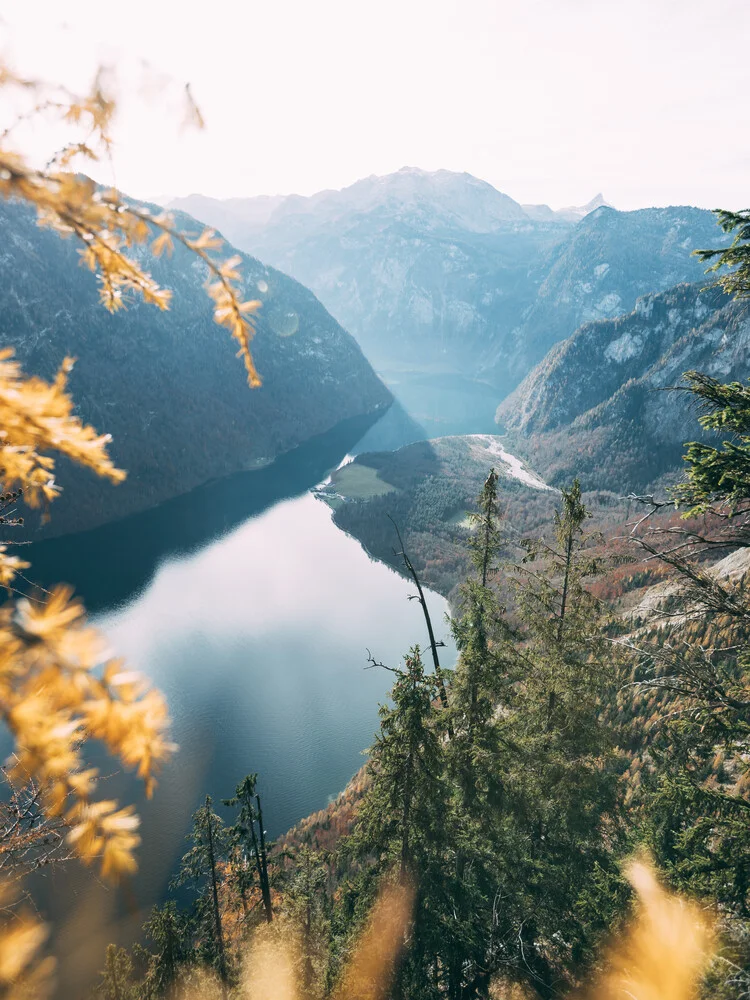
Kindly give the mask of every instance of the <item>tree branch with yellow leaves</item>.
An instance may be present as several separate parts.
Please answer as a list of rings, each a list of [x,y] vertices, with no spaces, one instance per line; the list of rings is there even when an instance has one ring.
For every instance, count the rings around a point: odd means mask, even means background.
[[[44,811],[68,826],[67,841],[85,862],[100,861],[102,874],[115,880],[135,870],[138,819],[132,808],[94,799],[96,772],[85,765],[83,753],[87,739],[99,739],[124,766],[135,769],[151,794],[156,773],[173,748],[167,737],[168,713],[162,696],[108,655],[102,639],[87,624],[83,607],[66,588],[58,588],[37,604],[26,598],[0,608],[0,715],[13,736],[15,750],[10,775],[15,782],[35,782]],[[71,168],[75,159],[93,161],[111,157],[113,123],[116,107],[105,73],[98,73],[89,93],[79,96],[63,88],[24,78],[0,64],[0,89],[13,90],[31,105],[16,121],[54,121],[81,132],[60,150],[51,152],[45,168],[32,165],[8,143],[15,137],[13,123],[0,134],[0,197],[23,201],[36,209],[39,224],[80,241],[82,262],[98,276],[102,303],[110,312],[122,308],[131,294],[161,309],[169,308],[171,292],[157,284],[132,251],[142,246],[157,256],[180,243],[202,261],[208,271],[207,293],[213,301],[215,322],[229,329],[238,344],[251,387],[261,384],[250,350],[258,301],[243,301],[239,291],[238,256],[225,261],[213,258],[222,242],[211,229],[197,235],[181,231],[169,214],[132,203],[113,188],[104,188]],[[10,350],[0,351],[0,487],[33,506],[49,505],[61,492],[54,476],[56,452],[117,484],[125,477],[108,456],[109,437],[82,423],[67,392],[67,377],[73,361],[65,358],[53,382],[26,376]],[[0,544],[0,583],[10,591],[16,575],[30,565]],[[188,87],[185,92],[192,118],[202,124]]]
[[[98,162],[101,152],[110,158],[112,147],[111,130],[117,103],[107,89],[104,73],[98,73],[90,93],[81,97],[38,81],[25,79],[0,65],[0,88],[14,88],[37,98],[24,119],[50,114],[70,126],[83,128],[83,138],[52,154],[45,169],[33,168],[18,151],[6,147],[12,127],[0,135],[0,197],[23,200],[36,208],[39,224],[53,229],[64,237],[76,236],[84,245],[81,252],[84,263],[98,275],[102,302],[110,312],[123,307],[129,291],[161,309],[168,309],[172,292],[159,286],[150,275],[128,252],[147,243],[155,256],[179,242],[199,257],[208,269],[207,293],[214,302],[214,320],[229,330],[236,341],[252,387],[261,385],[249,346],[255,331],[252,318],[260,307],[259,300],[243,301],[237,284],[239,256],[223,261],[214,259],[208,251],[221,249],[222,242],[210,228],[196,236],[180,230],[167,212],[154,212],[123,197],[115,188],[102,189],[89,178],[68,169],[76,158]],[[200,125],[203,121],[187,87],[186,96],[193,120]]]

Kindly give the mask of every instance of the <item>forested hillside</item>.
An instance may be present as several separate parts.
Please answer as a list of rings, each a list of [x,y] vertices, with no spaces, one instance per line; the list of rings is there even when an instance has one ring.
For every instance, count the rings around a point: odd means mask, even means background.
[[[603,488],[622,493],[631,490],[644,491],[665,475],[677,473],[681,465],[685,428],[695,420],[691,397],[681,390],[683,372],[694,369],[724,380],[745,378],[750,337],[750,315],[743,301],[733,301],[717,287],[705,288],[705,283],[680,286],[640,298],[632,314],[584,325],[567,340],[556,346],[497,410],[497,421],[510,431],[509,446],[527,457],[551,483],[560,483],[577,473],[587,489]],[[712,431],[698,427],[695,435],[710,438]]]
[[[332,482],[317,493],[335,508],[334,523],[357,538],[371,554],[405,573],[395,528],[399,528],[410,556],[427,585],[453,600],[459,583],[466,577],[469,564],[466,542],[469,532],[469,512],[474,509],[476,496],[492,464],[501,472],[498,486],[511,532],[517,538],[549,522],[556,497],[537,476],[508,454],[503,459],[502,439],[485,434],[448,437],[414,443],[392,452],[364,453],[332,475]]]
[[[547,999],[576,993],[587,980],[629,984],[634,962],[644,962],[640,983],[684,981],[688,995],[735,1000],[748,988],[747,667],[746,552],[748,525],[746,471],[750,441],[746,388],[696,376],[689,388],[712,424],[733,429],[736,446],[690,448],[684,484],[673,498],[691,518],[669,517],[653,498],[636,506],[616,545],[591,530],[591,511],[576,480],[558,493],[538,491],[554,500],[556,513],[543,530],[510,540],[499,476],[491,469],[479,491],[464,539],[466,576],[451,625],[461,655],[455,673],[439,667],[437,644],[409,649],[402,663],[380,663],[373,649],[370,668],[393,672],[393,686],[365,769],[337,801],[273,845],[265,842],[257,775],[250,775],[219,810],[207,799],[195,814],[192,839],[175,884],[190,886],[192,904],[184,909],[169,900],[145,924],[147,951],[110,950],[99,991],[128,990],[134,998],[160,996],[169,985],[193,983],[207,962],[229,995],[240,981],[243,940],[277,941],[286,934],[294,944],[268,946],[305,995],[321,996],[354,973],[368,933],[380,940],[379,964],[399,995],[418,998],[503,996]],[[646,587],[628,609],[604,596],[602,584],[611,568],[634,566],[644,557],[666,573],[664,582]],[[634,916],[629,873],[641,902],[622,966],[603,951],[610,930]],[[625,859],[648,849],[672,885],[695,898],[701,909],[662,894],[643,860],[634,870]],[[405,894],[407,913],[396,919],[399,962],[391,968],[383,908],[396,890]],[[380,495],[405,487],[408,468],[431,457],[419,452],[389,469],[385,458],[362,467],[401,481]],[[731,494],[715,472],[729,460],[736,472]],[[706,913],[719,937],[710,940]],[[659,990],[634,996],[668,996]],[[349,487],[365,482],[360,471]]]
[[[496,172],[532,201],[579,202],[601,185],[619,205],[738,202],[746,179],[742,40],[750,15],[732,0],[721,11],[684,0],[677,17],[653,4],[419,4],[318,6],[294,2],[178,11],[14,5],[0,17],[0,413],[0,631],[0,1000],[750,1000],[750,213],[679,206],[618,211],[598,195],[583,206],[524,205],[468,172],[407,168],[308,196],[186,199],[173,213],[123,195],[115,176],[142,190],[311,190],[411,156]],[[157,97],[185,118],[161,137],[151,117]],[[206,89],[210,126],[192,89]],[[5,43],[11,21],[25,38]]]
[[[147,262],[155,279],[174,292],[174,307],[164,313],[135,300],[111,317],[101,307],[95,277],[79,266],[77,246],[36,225],[33,212],[17,203],[0,203],[0,324],[3,344],[13,348],[26,369],[50,379],[66,356],[77,359],[69,380],[83,419],[112,435],[111,455],[129,476],[116,490],[83,469],[61,462],[60,475],[69,487],[58,502],[55,518],[44,532],[57,534],[88,528],[146,508],[220,476],[262,465],[349,417],[383,413],[392,399],[352,339],[334,320],[311,293],[290,278],[246,255],[240,255],[244,294],[262,302],[253,346],[264,385],[251,394],[231,344],[217,331],[204,287],[209,271],[179,244],[170,259],[154,259]],[[197,235],[202,226],[184,215],[176,223]]]

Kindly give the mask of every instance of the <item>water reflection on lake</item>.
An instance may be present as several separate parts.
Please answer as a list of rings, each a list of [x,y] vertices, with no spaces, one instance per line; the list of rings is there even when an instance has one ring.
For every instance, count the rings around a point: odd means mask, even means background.
[[[366,670],[366,647],[387,664],[397,665],[413,643],[425,644],[427,638],[419,604],[407,600],[412,587],[391,569],[369,558],[357,541],[335,528],[329,508],[309,491],[353,449],[366,428],[361,421],[342,426],[259,471],[230,477],[134,517],[83,534],[37,543],[30,551],[34,580],[44,586],[63,579],[73,583],[111,642],[112,652],[151,678],[167,697],[180,750],[162,774],[154,801],[144,802],[141,784],[132,776],[115,770],[107,759],[95,759],[105,777],[100,794],[136,803],[143,820],[139,872],[132,885],[130,925],[126,933],[121,899],[93,884],[90,876],[71,869],[66,877],[39,886],[38,899],[63,936],[56,940],[62,996],[84,977],[87,955],[80,945],[92,931],[68,933],[70,907],[85,896],[79,912],[94,913],[103,944],[137,934],[145,909],[161,897],[183,851],[192,813],[210,792],[218,811],[230,816],[220,805],[247,772],[259,772],[266,828],[273,837],[335,797],[361,765],[378,723],[378,704],[385,699],[392,675],[381,669]],[[427,596],[438,636],[448,639],[445,601],[435,593]],[[456,652],[450,644],[443,652],[445,665],[452,665]]]
[[[409,584],[389,568],[370,559],[357,542],[334,527],[328,507],[309,493],[278,503],[190,557],[164,562],[145,591],[124,609],[97,618],[117,654],[148,674],[168,697],[181,750],[170,770],[196,775],[197,788],[229,797],[236,783],[249,771],[259,771],[266,802],[266,824],[271,834],[282,832],[299,818],[325,805],[363,762],[361,751],[370,744],[377,722],[377,708],[393,677],[383,670],[365,670],[367,646],[384,662],[395,665],[412,644],[427,642],[419,605],[408,601]],[[431,610],[442,635],[446,604],[438,595],[430,595]],[[194,808],[198,801],[194,794],[184,808]]]

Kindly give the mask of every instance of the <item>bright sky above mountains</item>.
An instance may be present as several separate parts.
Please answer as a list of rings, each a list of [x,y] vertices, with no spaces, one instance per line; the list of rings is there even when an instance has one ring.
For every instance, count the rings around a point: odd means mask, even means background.
[[[138,196],[181,195],[196,191],[217,197],[297,192],[343,187],[363,176],[393,172],[404,165],[469,171],[521,202],[546,202],[555,207],[586,202],[599,190],[618,208],[687,203],[707,207],[743,208],[750,204],[750,135],[747,112],[750,70],[740,42],[750,40],[750,4],[745,0],[369,0],[215,0],[131,0],[126,5],[103,0],[30,0],[0,8],[3,51],[19,71],[86,86],[97,60],[118,66],[123,93],[116,157],[116,184]],[[204,132],[180,132],[179,90],[189,80],[208,125]],[[25,132],[24,144],[42,152],[36,137]],[[152,67],[144,78],[142,59]]]

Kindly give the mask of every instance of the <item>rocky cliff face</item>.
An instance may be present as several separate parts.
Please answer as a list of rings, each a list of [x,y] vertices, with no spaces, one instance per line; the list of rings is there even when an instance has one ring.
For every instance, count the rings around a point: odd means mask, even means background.
[[[601,320],[584,324],[569,338],[554,346],[543,360],[499,407],[497,413],[498,422],[524,433],[547,431],[572,422],[575,418],[608,400],[628,381],[640,379],[686,334],[698,327],[729,301],[717,290],[701,291],[702,284],[681,284],[666,292],[647,295],[638,300],[633,311],[612,320]]]
[[[514,386],[558,342],[568,337],[582,324],[601,319],[610,319],[632,310],[638,298],[650,292],[665,290],[679,283],[700,281],[704,266],[691,254],[695,248],[720,246],[724,238],[711,213],[695,208],[646,209],[632,212],[621,212],[601,206],[585,217],[548,257],[544,274],[533,303],[516,329],[506,336],[498,351],[493,367],[498,380],[504,375]]]
[[[69,385],[82,417],[113,436],[111,455],[129,474],[125,483],[115,488],[61,462],[57,479],[66,490],[56,503],[49,531],[57,534],[93,526],[148,507],[216,477],[262,465],[347,418],[384,411],[392,399],[355,342],[305,287],[255,259],[241,255],[245,296],[263,300],[253,350],[264,386],[250,391],[228,334],[213,323],[210,302],[202,289],[206,269],[186,251],[176,250],[172,259],[148,262],[155,279],[175,292],[171,311],[162,313],[137,301],[112,317],[99,304],[95,277],[78,266],[77,246],[35,226],[33,215],[23,206],[3,203],[0,207],[0,345],[13,347],[27,372],[50,378],[66,354],[78,358]],[[177,220],[188,229],[200,230],[199,224],[186,217]]]
[[[701,291],[701,284],[683,285],[638,299],[634,311],[619,318],[584,325],[562,344],[557,345],[498,409],[497,420],[510,431],[511,439],[552,483],[560,483],[579,474],[587,487],[620,490],[641,489],[680,467],[684,442],[702,437],[694,405],[687,393],[664,391],[680,384],[684,372],[695,368],[723,380],[747,379],[750,342],[750,312],[746,304],[730,300],[716,289]]]
[[[227,227],[237,244],[278,266],[312,288],[336,318],[352,332],[372,362],[384,372],[402,369],[456,373],[490,382],[500,397],[512,390],[553,344],[568,337],[583,322],[613,317],[632,309],[639,295],[701,278],[702,266],[690,253],[696,247],[718,245],[722,236],[711,213],[691,208],[652,209],[636,212],[615,212],[598,196],[584,207],[553,212],[544,206],[522,206],[472,175],[405,169],[389,176],[368,178],[342,191],[325,191],[309,198],[287,197],[269,211],[269,199],[223,202],[192,198],[178,203],[209,222]]]

